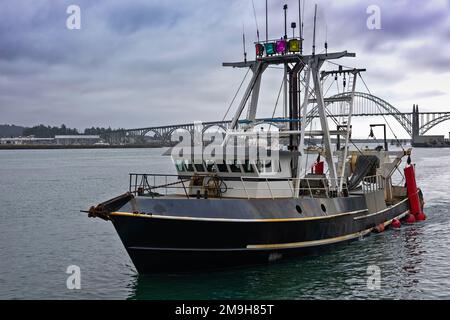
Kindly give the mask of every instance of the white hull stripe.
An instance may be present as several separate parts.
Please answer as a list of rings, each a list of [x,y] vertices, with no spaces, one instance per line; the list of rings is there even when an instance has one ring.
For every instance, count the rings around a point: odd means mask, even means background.
[[[111,215],[114,216],[124,216],[146,218],[170,219],[177,220],[207,221],[228,222],[280,222],[299,221],[303,221],[323,219],[334,218],[340,216],[357,214],[358,213],[367,212],[367,209],[359,210],[337,214],[311,217],[295,218],[286,218],[252,219],[244,219],[222,218],[212,218],[198,217],[176,216],[170,216],[150,214],[146,214],[123,212],[112,212]]]
[[[330,215],[318,216],[310,217],[288,218],[254,219],[244,219],[222,218],[191,217],[183,216],[171,216],[151,214],[147,214],[124,212],[113,212],[109,215],[116,216],[124,216],[138,218],[145,218],[149,219],[153,218],[162,219],[181,220],[196,221],[225,222],[280,222],[303,221],[307,221],[333,218],[341,216],[349,215],[353,215],[358,213],[367,212],[369,209],[364,209],[360,210],[352,211],[338,214]],[[359,217],[354,217],[354,219],[364,218],[384,212],[391,209],[407,200],[407,198],[391,207],[385,209],[381,211],[373,213]]]
[[[384,212],[391,209],[396,206],[404,202],[409,200],[410,199],[406,198],[405,199],[399,202],[392,207],[387,208],[382,210],[365,215],[352,218],[355,220],[367,218]]]
[[[299,242],[291,243],[269,244],[247,245],[247,249],[284,249],[295,248],[310,247],[331,244],[349,240],[355,239],[366,235],[371,232],[374,228],[370,228],[359,232],[337,237],[325,239]],[[396,217],[398,219],[406,215],[409,211],[409,210]],[[391,224],[393,219],[384,222],[384,226]]]

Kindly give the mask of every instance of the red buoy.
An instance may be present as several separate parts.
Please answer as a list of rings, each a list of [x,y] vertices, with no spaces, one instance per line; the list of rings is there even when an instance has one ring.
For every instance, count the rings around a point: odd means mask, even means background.
[[[412,224],[416,222],[416,219],[414,215],[409,213],[410,214],[407,214],[405,218],[405,222],[408,224]]]
[[[376,233],[380,233],[384,231],[385,229],[384,223],[382,223],[378,225],[374,228],[374,230]]]
[[[391,223],[391,226],[396,229],[400,228],[401,226],[401,222],[397,219],[393,219]]]
[[[426,220],[426,215],[422,212],[417,215],[415,217],[417,221],[422,221]]]
[[[420,205],[419,191],[416,184],[415,173],[413,165],[409,164],[410,160],[408,158],[408,165],[404,169],[405,178],[406,182],[407,194],[409,201],[410,208],[410,212],[414,217],[414,221],[421,221],[425,220],[425,216],[422,210],[421,203]],[[409,221],[413,221],[410,217]],[[407,222],[412,223],[414,222]]]

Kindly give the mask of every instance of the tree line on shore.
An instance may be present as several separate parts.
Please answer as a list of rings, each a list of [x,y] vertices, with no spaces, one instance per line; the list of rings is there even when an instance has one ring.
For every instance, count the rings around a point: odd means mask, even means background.
[[[34,136],[37,138],[53,138],[57,135],[100,135],[108,133],[115,131],[110,127],[106,128],[100,127],[96,127],[86,128],[83,132],[79,132],[77,128],[69,128],[63,124],[59,127],[55,126],[46,126],[42,124],[36,126],[30,127],[24,127],[12,125],[0,125],[0,137],[7,137],[30,136]]]

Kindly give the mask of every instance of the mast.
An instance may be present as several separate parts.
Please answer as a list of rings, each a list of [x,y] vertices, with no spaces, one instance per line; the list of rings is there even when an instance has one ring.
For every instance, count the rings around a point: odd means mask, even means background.
[[[313,57],[315,55],[315,51],[316,37],[316,26],[317,10],[317,4],[315,4],[314,22],[313,31],[313,38],[312,53]]]
[[[351,124],[353,109],[354,99],[354,95],[356,87],[356,82],[359,72],[355,69],[353,73],[352,72],[353,77],[353,81],[351,95],[351,99],[349,103],[349,109],[347,121],[346,131],[346,136],[343,155],[342,162],[341,174],[339,184],[339,190],[342,191],[343,187],[343,183],[345,172],[345,168],[346,160],[348,152],[348,147],[350,136]]]
[[[283,88],[283,96],[284,114],[284,118],[287,118],[288,114],[288,90],[287,86],[288,70],[288,65],[286,62],[284,65],[284,74],[283,83],[284,81]],[[287,8],[288,8],[287,4],[284,4],[283,8],[284,12],[284,24],[285,30],[284,39],[286,42],[287,36]]]
[[[246,63],[243,65],[246,67],[250,67],[252,71],[253,71],[253,75],[241,101],[235,114],[230,125],[231,130],[237,128],[238,121],[254,88],[259,82],[261,78],[261,75],[267,67],[267,64],[263,64],[262,62],[255,62],[257,63],[250,64],[250,66]],[[236,64],[224,64],[225,66],[229,65],[232,66]],[[256,113],[256,109],[253,111]],[[256,108],[256,104],[255,107]]]
[[[309,98],[313,90],[316,97],[320,120],[325,149],[325,156],[328,166],[332,190],[338,190],[338,180],[336,168],[332,156],[331,135],[328,124],[323,93],[319,71],[326,60],[339,59],[345,57],[352,57],[356,55],[346,51],[323,54],[316,54],[315,49],[317,14],[317,3],[314,16],[313,51],[311,55],[298,54],[302,46],[298,47],[299,51],[290,51],[287,46],[280,50],[274,41],[263,43],[256,43],[257,55],[255,61],[248,61],[222,64],[226,66],[244,68],[251,68],[253,75],[230,125],[230,129],[237,129],[239,119],[251,96],[247,118],[252,123],[255,119],[261,78],[268,65],[284,65],[284,71],[283,79],[284,85],[284,116],[289,115],[289,129],[286,133],[290,134],[289,149],[291,153],[291,173],[293,178],[299,178],[301,167],[298,160],[303,156],[305,125],[299,127],[300,109],[305,120]],[[300,74],[307,65],[305,93],[303,99],[302,110],[300,106]],[[283,7],[284,13],[285,33],[283,39],[285,43],[289,40],[287,36],[287,6],[286,3]],[[299,21],[303,24],[301,4],[299,0]],[[309,83],[312,76],[314,89],[309,91]],[[267,25],[266,26],[266,39],[268,38]],[[289,114],[287,106],[289,100]],[[267,0],[266,2],[266,15],[267,13]],[[268,19],[266,16],[266,25]],[[289,83],[287,78],[289,75]]]
[[[299,195],[300,183],[301,170],[305,161],[304,152],[304,142],[306,126],[307,108],[309,101],[310,92],[309,91],[309,86],[311,73],[311,69],[309,66],[305,72],[306,74],[305,85],[304,98],[303,103],[301,109],[302,114],[301,119],[302,119],[301,128],[299,147],[298,146],[299,152],[299,157],[300,155],[299,163],[297,167],[297,173],[296,178],[297,178],[294,189],[296,197],[300,196]]]
[[[268,0],[266,0],[265,6],[266,4],[265,11],[265,28],[266,38],[266,42],[268,42]]]
[[[335,164],[332,157],[332,147],[330,133],[326,114],[323,93],[320,78],[319,71],[323,63],[327,59],[319,59],[319,57],[315,55],[316,31],[317,11],[317,4],[315,4],[313,36],[312,57],[311,70],[314,84],[314,88],[321,126],[323,133],[323,139],[325,147],[325,157],[328,167],[331,180],[331,185],[335,190],[338,188],[337,179],[337,174]]]
[[[328,167],[330,175],[331,180],[331,184],[334,189],[337,189],[337,176],[335,164],[332,157],[332,146],[327,117],[326,115],[324,99],[320,79],[319,71],[324,61],[320,61],[316,55],[311,65],[311,70],[313,79],[317,105],[320,119],[321,127],[323,134],[323,139],[325,147],[325,157]]]
[[[284,65],[283,78],[283,117],[286,118],[288,117],[287,103],[288,97],[287,99],[288,94],[287,89],[287,75],[288,73],[287,68],[287,64]]]
[[[298,133],[299,127],[299,109],[298,80],[300,72],[302,71],[305,65],[302,61],[295,63],[292,69],[289,70],[289,121],[290,119],[289,125],[290,131],[296,133],[291,135],[290,136],[288,149],[291,151],[291,175],[293,179],[298,178],[297,173],[298,173],[299,159],[299,137]]]
[[[244,58],[244,62],[248,61],[247,60],[246,44],[245,37],[245,32],[244,23],[243,25],[243,39],[242,37],[243,43]]]
[[[299,36],[301,41],[302,39],[302,20],[301,13],[302,15],[301,10],[301,0],[298,0],[299,14]]]

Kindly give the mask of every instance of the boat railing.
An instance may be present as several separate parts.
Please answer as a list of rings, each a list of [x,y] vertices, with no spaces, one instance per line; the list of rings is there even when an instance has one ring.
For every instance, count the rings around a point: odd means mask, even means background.
[[[135,195],[140,195],[138,196],[147,195],[153,197],[171,194],[172,193],[183,193],[189,199],[189,194],[188,189],[191,178],[178,175],[174,174],[147,174],[129,173],[129,192]]]
[[[188,198],[195,197],[237,197],[250,199],[266,197],[274,199],[277,198],[295,198],[299,196],[304,197],[319,198],[331,198],[339,196],[348,195],[347,183],[343,183],[343,189],[340,193],[335,186],[339,186],[340,179],[333,179],[325,177],[288,178],[272,177],[260,177],[240,176],[234,183],[230,183],[214,173],[208,174],[183,175],[175,174],[147,174],[129,173],[129,192],[135,195],[155,197],[171,195],[183,195]]]
[[[373,175],[371,176],[367,176],[363,178],[362,183],[362,187],[363,193],[371,193],[377,191],[386,189],[385,188],[385,182],[384,178],[380,175]]]
[[[305,196],[310,196],[311,198],[320,197],[334,198],[340,196],[348,196],[349,194],[347,183],[345,180],[342,184],[342,190],[338,192],[338,188],[341,184],[341,178],[324,178],[304,177],[306,178],[294,179],[295,180],[300,180],[299,187],[299,194]]]
[[[195,197],[205,197],[209,196],[214,197],[222,197],[222,194],[226,192],[228,188],[224,183],[223,179],[215,173],[203,173],[205,174],[196,173],[193,175],[167,174],[149,174],[129,173],[129,192],[135,195],[142,196],[160,197],[161,196],[178,196],[183,195],[188,198]]]
[[[267,191],[272,199],[277,198],[280,192],[295,198],[297,193],[298,196],[308,196],[312,198],[322,197],[331,198],[343,195],[349,195],[347,185],[347,184],[343,182],[342,191],[338,192],[336,187],[332,186],[339,186],[340,180],[339,178],[335,179],[324,177],[320,177],[314,178],[310,177],[306,178],[286,178],[282,179],[273,177],[267,177],[263,178],[259,177],[241,177],[242,189],[248,199],[253,198],[255,194]],[[283,181],[287,182],[288,187],[284,187],[282,186],[276,187],[274,182],[279,182]],[[251,181],[254,182],[258,181],[259,182],[257,186],[251,187],[247,182]],[[234,190],[239,190],[239,188],[234,188]],[[283,191],[288,191],[287,193]]]

